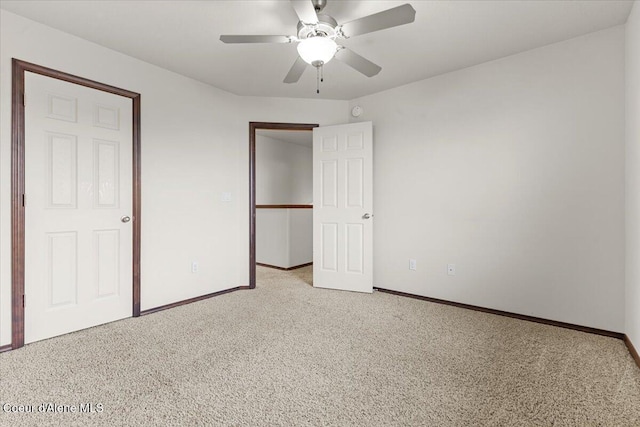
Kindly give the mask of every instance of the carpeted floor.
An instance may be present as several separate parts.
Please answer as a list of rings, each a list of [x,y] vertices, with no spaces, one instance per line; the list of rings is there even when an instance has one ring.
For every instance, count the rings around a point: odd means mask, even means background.
[[[87,425],[116,426],[210,425],[285,426],[640,426],[640,372],[620,340],[381,293],[367,295],[311,288],[310,267],[286,273],[259,267],[257,290],[236,292],[139,318],[125,320],[32,344],[0,355],[0,403],[31,405],[36,413],[0,413],[1,426]],[[102,413],[37,413],[42,402],[60,405],[101,404]]]

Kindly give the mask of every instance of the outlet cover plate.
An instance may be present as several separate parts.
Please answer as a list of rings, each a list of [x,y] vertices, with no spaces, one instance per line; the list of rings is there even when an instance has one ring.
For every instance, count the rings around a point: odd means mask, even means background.
[[[455,264],[448,264],[447,267],[447,271],[448,275],[453,276],[457,275],[456,274],[456,268]]]

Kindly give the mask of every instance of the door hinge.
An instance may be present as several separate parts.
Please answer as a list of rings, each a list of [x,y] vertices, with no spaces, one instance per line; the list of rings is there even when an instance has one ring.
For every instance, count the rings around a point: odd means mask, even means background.
[[[26,107],[26,96],[24,92],[22,95],[23,107]]]
[[[22,206],[25,207],[26,205],[26,197],[24,193],[22,196]]]
[[[24,309],[25,305],[25,296],[23,293],[22,298],[22,306]]]

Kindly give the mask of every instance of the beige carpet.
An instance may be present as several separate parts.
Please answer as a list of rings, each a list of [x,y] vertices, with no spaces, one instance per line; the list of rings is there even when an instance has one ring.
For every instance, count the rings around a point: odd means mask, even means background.
[[[103,411],[93,413],[0,413],[1,426],[88,425],[114,426],[137,425],[348,426],[640,426],[640,372],[620,340],[375,292],[372,296],[309,287],[310,268],[287,272],[259,268],[257,290],[240,291],[136,319],[129,319],[29,345],[19,350],[0,354],[0,403],[32,405],[35,412],[40,404],[78,405],[82,403],[102,404]]]

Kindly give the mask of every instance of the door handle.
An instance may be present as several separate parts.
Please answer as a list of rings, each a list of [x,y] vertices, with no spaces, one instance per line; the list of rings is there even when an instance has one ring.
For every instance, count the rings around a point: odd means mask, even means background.
[[[361,217],[364,219],[369,219],[373,216],[368,213],[366,213]]]
[[[125,215],[121,217],[121,222],[126,223],[128,223],[131,219],[130,217]]]

